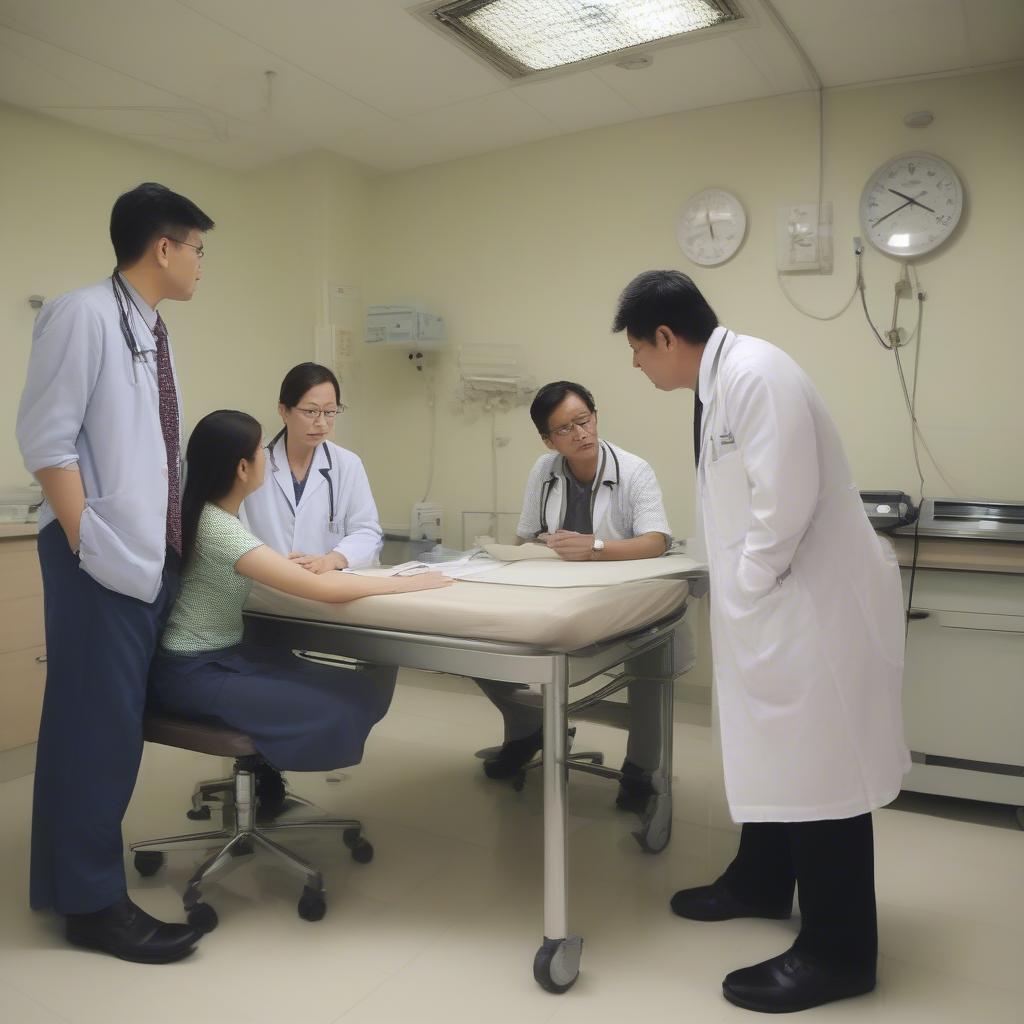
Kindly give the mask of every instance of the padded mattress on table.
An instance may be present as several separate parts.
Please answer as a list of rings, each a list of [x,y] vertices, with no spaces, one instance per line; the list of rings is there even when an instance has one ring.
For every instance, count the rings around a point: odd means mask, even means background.
[[[398,595],[376,596],[336,605],[292,597],[255,584],[245,610],[285,618],[396,631],[515,643],[550,651],[569,652],[634,632],[682,609],[689,592],[686,580],[658,578],[601,586],[558,588],[458,581],[449,588]]]

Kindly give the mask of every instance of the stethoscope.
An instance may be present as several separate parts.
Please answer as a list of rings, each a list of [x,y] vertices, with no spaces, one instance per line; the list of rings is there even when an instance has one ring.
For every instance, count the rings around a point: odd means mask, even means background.
[[[131,355],[133,362],[144,362],[147,358],[147,352],[140,349],[131,326],[131,312],[132,308],[142,316],[119,272],[115,270],[111,276],[113,292],[119,315],[119,325],[125,342]]]
[[[335,522],[336,509],[335,502],[335,495],[332,478],[333,462],[328,443],[324,441],[321,445],[327,463],[327,467],[322,467],[319,471],[327,483],[329,498],[329,513],[328,526],[329,532],[336,533],[337,529]],[[279,439],[286,436],[286,432],[283,430],[269,442],[266,447],[271,463],[272,469],[276,473],[278,468],[273,453],[273,448]]]
[[[595,479],[600,479],[603,485],[611,488],[619,483],[620,475],[619,461],[614,449],[603,441],[600,442],[602,454],[601,460]],[[548,499],[558,481],[558,474],[553,468],[551,474],[541,487],[539,513],[540,529],[539,533],[548,533],[546,514],[546,507]],[[603,480],[607,457],[609,452],[615,465],[615,480]],[[590,498],[590,513],[592,522],[598,487],[592,487]],[[567,501],[567,494],[563,491],[560,520],[564,520],[565,509]],[[562,465],[566,461],[562,456]]]

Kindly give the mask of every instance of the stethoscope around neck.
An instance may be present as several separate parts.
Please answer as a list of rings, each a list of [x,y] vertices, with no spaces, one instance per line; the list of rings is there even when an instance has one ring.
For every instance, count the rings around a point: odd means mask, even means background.
[[[541,489],[539,511],[540,533],[548,533],[548,528],[546,514],[546,506],[553,489],[558,481],[558,473],[553,469],[542,485]],[[619,461],[613,447],[602,440],[600,444],[602,456],[595,478],[597,480],[603,477],[608,454],[610,453],[615,466],[615,480],[600,480],[603,485],[611,488],[619,483],[620,475]],[[590,502],[591,521],[593,521],[593,514],[598,492],[598,487],[592,487],[591,491]],[[563,467],[566,461],[563,455],[562,463]]]
[[[326,481],[329,495],[329,513],[328,526],[330,530],[334,530],[336,509],[335,504],[335,496],[332,477],[333,462],[328,443],[326,440],[321,444],[328,466],[322,467],[319,471]],[[286,430],[283,430],[268,443],[266,447],[273,471],[276,473],[278,467],[273,453],[273,448],[277,441],[284,437],[286,445]]]

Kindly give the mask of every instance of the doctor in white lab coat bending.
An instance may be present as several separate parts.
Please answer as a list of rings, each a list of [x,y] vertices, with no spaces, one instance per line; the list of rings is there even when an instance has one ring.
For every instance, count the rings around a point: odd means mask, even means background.
[[[309,361],[291,368],[281,383],[278,410],[284,426],[266,447],[268,471],[262,486],[243,500],[239,513],[240,522],[269,547],[316,574],[377,564],[383,536],[367,476],[360,457],[329,440],[337,415],[344,411],[338,379],[329,368]],[[262,813],[272,815],[287,808],[285,780],[277,770],[264,764],[257,773],[256,786]],[[398,671],[393,667],[379,667],[372,672],[384,700],[390,701]]]
[[[626,332],[635,365],[661,390],[690,389],[696,392],[694,434],[698,499],[709,563],[712,647],[727,796],[732,817],[743,824],[738,856],[714,884],[676,892],[671,907],[680,916],[705,922],[744,917],[790,918],[795,886],[800,894],[801,930],[790,950],[765,962],[730,973],[723,981],[724,997],[741,1007],[764,1012],[792,1012],[873,989],[877,952],[871,812],[895,798],[910,760],[903,738],[900,698],[904,633],[900,574],[890,545],[875,535],[866,517],[834,423],[811,380],[787,354],[767,342],[726,329],[689,277],[674,271],[650,271],[633,279],[621,296],[613,330]]]

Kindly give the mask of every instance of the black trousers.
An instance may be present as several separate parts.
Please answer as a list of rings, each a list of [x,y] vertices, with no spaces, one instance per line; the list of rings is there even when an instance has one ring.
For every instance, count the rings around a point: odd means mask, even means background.
[[[801,929],[793,948],[806,956],[843,968],[874,972],[877,958],[877,926],[874,881],[873,835],[871,814],[864,814],[853,818],[789,823],[744,823],[739,851],[719,881],[742,903],[776,906],[791,901],[796,887],[801,911]]]

